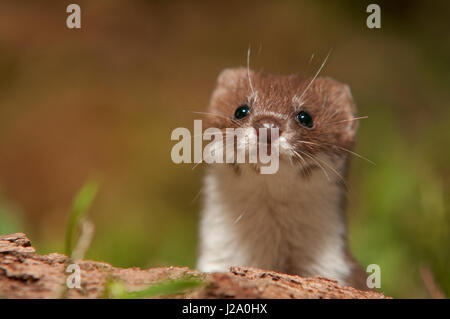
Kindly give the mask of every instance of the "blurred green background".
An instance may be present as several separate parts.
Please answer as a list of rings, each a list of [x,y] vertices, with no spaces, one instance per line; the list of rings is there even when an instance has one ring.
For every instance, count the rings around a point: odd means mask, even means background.
[[[331,48],[332,54],[322,74],[350,84],[360,115],[370,117],[361,121],[356,151],[375,162],[375,166],[357,158],[352,159],[348,196],[351,246],[363,266],[374,263],[381,266],[382,291],[393,297],[430,297],[430,289],[420,272],[430,272],[446,295],[450,296],[450,204],[448,191],[450,184],[450,107],[450,79],[449,2],[377,1],[382,10],[382,30],[371,30],[365,26],[367,1],[321,1],[168,3],[161,1],[76,1],[82,8],[82,30],[70,30],[65,27],[67,1],[9,1],[2,1],[0,12],[0,233],[26,232],[40,254],[63,250],[65,229],[73,196],[85,181],[94,175],[102,184],[90,212],[96,228],[95,238],[87,257],[124,267],[174,265],[195,266],[199,202],[198,195],[201,186],[202,166],[193,170],[191,165],[175,165],[170,158],[172,129],[181,126],[191,128],[197,111],[205,111],[218,73],[225,67],[245,65],[247,47],[252,46],[252,68],[278,73],[298,73],[311,77]]]

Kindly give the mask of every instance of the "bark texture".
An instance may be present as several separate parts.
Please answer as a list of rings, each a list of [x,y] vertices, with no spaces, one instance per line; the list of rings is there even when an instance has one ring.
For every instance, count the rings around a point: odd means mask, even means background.
[[[54,253],[44,256],[36,254],[30,240],[22,233],[0,236],[0,298],[103,298],[107,281],[113,280],[121,281],[129,291],[144,289],[150,285],[168,279],[177,279],[189,275],[204,278],[204,284],[200,287],[182,294],[169,297],[178,298],[378,298],[386,298],[382,293],[368,291],[360,291],[350,287],[341,286],[335,281],[320,277],[306,278],[247,267],[231,267],[229,272],[206,274],[184,267],[164,267],[147,269],[133,268],[118,268],[106,263],[93,261],[80,261],[76,263],[81,268],[81,288],[67,289],[66,281],[68,274],[64,272],[72,261],[65,255]]]

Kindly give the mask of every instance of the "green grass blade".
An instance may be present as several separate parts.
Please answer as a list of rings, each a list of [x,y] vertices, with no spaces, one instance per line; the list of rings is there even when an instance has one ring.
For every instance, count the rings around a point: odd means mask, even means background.
[[[86,214],[90,207],[98,191],[99,187],[99,183],[91,180],[85,183],[76,196],[73,201],[71,213],[68,225],[66,230],[65,247],[65,254],[71,258],[73,246],[72,242],[75,231],[79,224],[81,218]]]
[[[152,297],[157,296],[169,295],[178,294],[186,291],[200,286],[204,282],[200,280],[192,278],[185,278],[177,280],[170,280],[155,284],[152,285],[142,290],[127,292],[123,284],[118,282],[111,283],[107,289],[109,293],[109,298],[116,299],[139,299]]]

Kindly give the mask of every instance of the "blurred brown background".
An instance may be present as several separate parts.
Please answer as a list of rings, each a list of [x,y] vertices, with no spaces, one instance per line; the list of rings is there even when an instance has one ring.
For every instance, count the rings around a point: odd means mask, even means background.
[[[361,121],[357,152],[377,163],[376,167],[355,157],[352,162],[349,191],[350,240],[356,255],[363,265],[374,263],[381,265],[382,290],[393,297],[430,297],[429,283],[420,276],[421,269],[432,273],[438,286],[449,296],[450,292],[450,247],[449,176],[450,72],[449,2],[380,1],[382,30],[371,30],[366,27],[368,1],[202,2],[193,3],[153,1],[76,1],[82,9],[81,31],[66,28],[66,1],[6,1],[0,4],[0,233],[25,231],[41,253],[62,251],[65,228],[73,196],[88,178],[94,177],[101,181],[101,189],[90,212],[96,226],[95,238],[88,257],[121,266],[195,265],[197,225],[202,168],[192,169],[193,165],[174,165],[170,157],[172,129],[181,126],[191,128],[196,115],[191,111],[205,111],[217,74],[225,67],[245,65],[248,46],[252,47],[251,64],[254,69],[278,73],[298,73],[311,77],[331,48],[332,54],[322,74],[331,76],[350,85],[360,114],[370,117]]]

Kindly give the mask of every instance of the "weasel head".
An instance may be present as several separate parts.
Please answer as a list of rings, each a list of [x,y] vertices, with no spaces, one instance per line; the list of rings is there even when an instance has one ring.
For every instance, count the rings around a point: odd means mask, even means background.
[[[279,75],[253,71],[246,68],[223,69],[218,78],[217,84],[211,98],[208,117],[205,126],[218,128],[224,131],[227,128],[260,129],[258,128],[279,129],[280,159],[289,159],[298,163],[304,162],[311,162],[310,157],[325,155],[329,158],[338,157],[347,157],[343,150],[350,150],[354,144],[357,125],[355,118],[356,109],[348,86],[332,79],[327,77],[303,78],[297,75]]]

